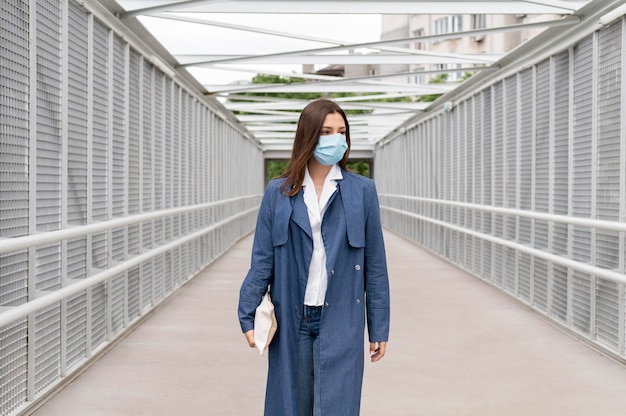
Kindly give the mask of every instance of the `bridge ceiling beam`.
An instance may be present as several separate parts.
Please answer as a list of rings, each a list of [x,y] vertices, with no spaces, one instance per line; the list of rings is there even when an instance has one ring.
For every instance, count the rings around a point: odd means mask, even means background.
[[[165,11],[192,11],[206,13],[256,13],[269,14],[278,13],[301,14],[325,14],[330,13],[337,14],[438,14],[442,15],[455,14],[570,14],[584,5],[586,1],[576,1],[540,0],[536,1],[466,0],[456,1],[440,0],[436,1],[414,0],[397,1],[359,0],[348,1],[326,0],[271,1],[261,0],[199,0],[172,2],[166,2],[140,0],[125,2],[131,6],[135,5],[123,17],[130,17]]]
[[[500,38],[506,33],[518,33],[524,37],[545,31],[564,31],[576,27],[587,18],[581,10],[589,10],[588,4],[601,4],[618,0],[366,0],[82,0],[104,4],[124,25],[136,31],[156,52],[157,59],[149,61],[166,73],[194,79],[204,94],[220,102],[264,147],[272,142],[271,151],[278,154],[290,146],[299,112],[308,101],[288,98],[291,94],[322,95],[341,93],[349,96],[335,98],[350,114],[352,141],[359,144],[361,154],[370,153],[378,142],[395,133],[409,120],[435,108],[422,97],[446,94],[452,96],[467,83],[461,81],[487,77],[489,73],[502,71],[510,54],[487,48],[478,53],[464,53],[463,48],[443,50],[442,46]],[[476,25],[475,19],[468,20],[457,30],[432,30],[421,36],[408,24],[405,33],[370,30],[367,22],[378,25],[383,15],[432,15],[431,20],[453,15],[506,15],[491,19],[489,24]],[[283,84],[251,83],[252,73],[280,77]],[[428,83],[438,74],[449,74],[448,82]],[[341,67],[343,76],[330,76],[332,67]]]

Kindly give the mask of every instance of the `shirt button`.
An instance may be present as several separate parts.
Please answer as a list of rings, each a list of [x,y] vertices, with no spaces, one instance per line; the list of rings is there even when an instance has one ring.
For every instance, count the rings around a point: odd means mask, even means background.
[[[356,299],[357,304],[360,304],[360,299]]]
[[[360,269],[361,271],[361,267],[358,263],[356,266],[355,264],[355,270],[359,271]]]
[[[329,303],[327,301],[325,304],[326,307],[329,307]]]
[[[335,273],[334,269],[332,270],[331,271],[331,275],[334,275]]]

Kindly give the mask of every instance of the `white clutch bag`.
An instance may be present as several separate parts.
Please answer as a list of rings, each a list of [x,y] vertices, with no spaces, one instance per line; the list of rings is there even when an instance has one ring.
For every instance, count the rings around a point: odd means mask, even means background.
[[[263,355],[264,351],[268,348],[278,327],[273,304],[271,300],[269,290],[268,290],[256,310],[254,322],[254,339],[255,345],[260,354]]]

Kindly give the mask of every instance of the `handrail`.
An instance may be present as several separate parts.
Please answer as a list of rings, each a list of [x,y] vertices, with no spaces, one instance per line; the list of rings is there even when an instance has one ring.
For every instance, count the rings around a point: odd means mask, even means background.
[[[516,250],[568,267],[618,283],[626,284],[626,275],[608,269],[604,269],[547,252],[504,239],[479,232],[427,217],[402,210],[381,205],[381,209],[386,210],[408,216],[417,219],[425,221],[463,233],[515,249]]]
[[[103,231],[114,228],[141,222],[195,211],[213,207],[237,201],[260,197],[262,194],[249,196],[239,197],[207,203],[156,211],[118,218],[106,221],[99,222],[36,234],[10,238],[0,240],[0,254],[26,248],[77,237]]]
[[[70,285],[62,288],[21,305],[13,307],[0,313],[0,328],[28,315],[78,293],[90,287],[105,281],[112,277],[144,262],[153,257],[175,248],[180,245],[198,238],[217,229],[234,220],[247,215],[259,208],[251,208],[212,225],[204,229],[185,236],[177,240],[168,243],[141,254],[85,279],[77,280]]]
[[[379,197],[387,197],[439,204],[463,208],[468,208],[487,212],[503,214],[555,222],[559,222],[591,227],[620,232],[626,232],[626,222],[609,221],[578,217],[537,212],[510,208],[482,205],[461,202],[411,196],[392,194],[379,194]]]

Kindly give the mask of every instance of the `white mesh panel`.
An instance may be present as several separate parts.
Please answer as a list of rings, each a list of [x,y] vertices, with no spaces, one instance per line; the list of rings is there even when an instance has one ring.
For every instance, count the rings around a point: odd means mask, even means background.
[[[69,1],[69,24],[68,49],[69,60],[67,64],[69,81],[68,86],[68,201],[68,224],[82,225],[87,223],[87,190],[88,182],[87,178],[88,164],[88,114],[87,110],[88,86],[88,59],[87,55],[88,45],[88,38],[84,35],[88,30],[88,18],[86,13],[73,3]]]

